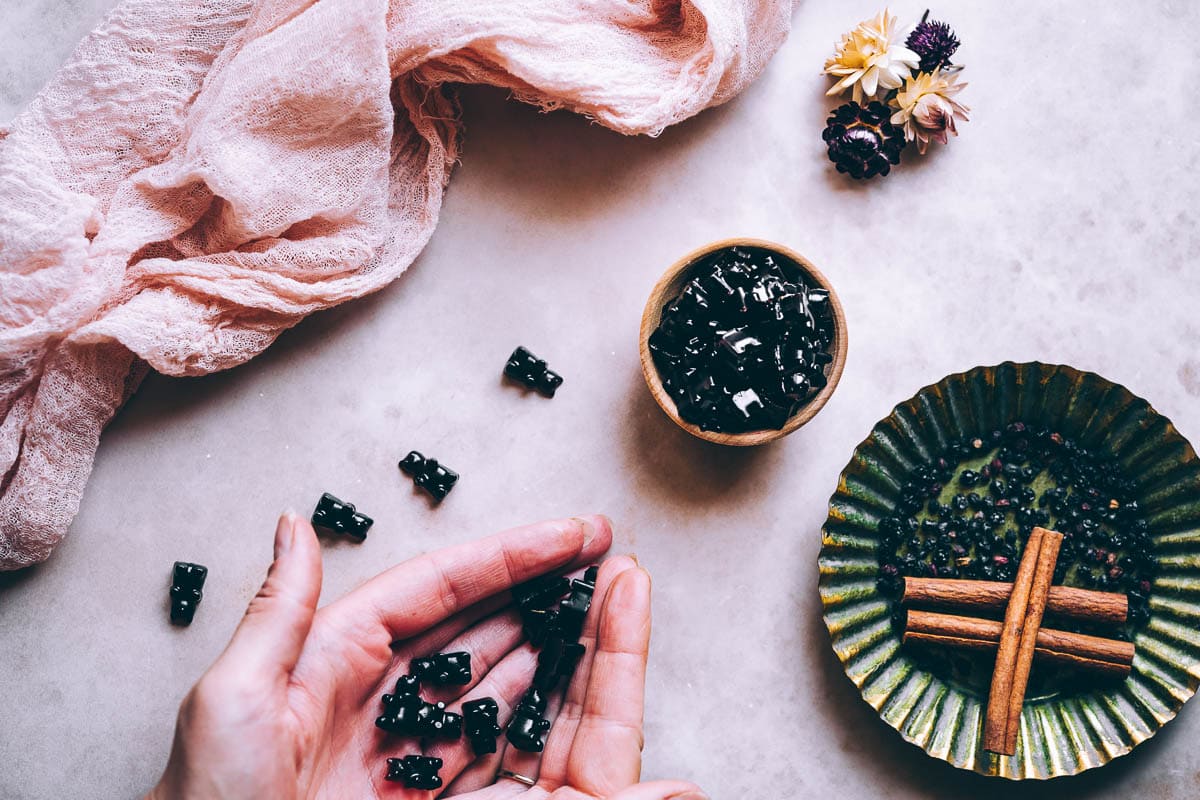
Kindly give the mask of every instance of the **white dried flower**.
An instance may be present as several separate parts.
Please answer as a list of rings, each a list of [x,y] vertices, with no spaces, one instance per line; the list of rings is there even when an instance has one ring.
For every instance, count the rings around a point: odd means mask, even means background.
[[[834,54],[825,64],[824,73],[841,78],[826,94],[831,95],[840,94],[850,87],[855,102],[862,102],[864,98],[874,98],[880,90],[889,91],[900,87],[918,66],[921,57],[902,43],[903,33],[899,30],[896,17],[889,15],[886,9],[874,19],[862,22],[852,31],[844,35]]]

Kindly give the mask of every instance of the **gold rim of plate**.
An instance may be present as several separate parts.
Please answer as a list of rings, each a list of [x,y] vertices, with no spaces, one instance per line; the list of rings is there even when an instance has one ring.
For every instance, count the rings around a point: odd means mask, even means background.
[[[832,495],[819,558],[819,589],[834,650],[863,697],[889,726],[930,755],[963,769],[1011,779],[1045,779],[1076,774],[1102,765],[1130,752],[1172,719],[1200,685],[1200,463],[1192,447],[1163,415],[1124,388],[1097,375],[1061,365],[1006,363],[950,375],[897,406],[855,450]],[[982,750],[982,731],[986,699],[936,676],[912,662],[891,625],[891,602],[876,590],[878,522],[893,510],[902,483],[914,466],[936,457],[953,440],[982,435],[1016,420],[1055,428],[1090,449],[1116,457],[1138,488],[1136,497],[1149,524],[1158,568],[1150,598],[1150,620],[1136,633],[1133,672],[1123,683],[1071,695],[1058,694],[1026,703],[1021,715],[1017,751],[1013,757],[998,756]]]

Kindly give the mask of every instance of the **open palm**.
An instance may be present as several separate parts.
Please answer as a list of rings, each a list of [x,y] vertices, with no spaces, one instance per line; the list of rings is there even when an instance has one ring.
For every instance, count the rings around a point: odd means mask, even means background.
[[[649,640],[650,577],[627,556],[603,563],[581,641],[588,648],[565,694],[543,754],[521,753],[499,739],[497,753],[476,759],[466,739],[431,743],[387,734],[374,726],[382,694],[389,691],[413,658],[444,650],[471,653],[472,683],[459,687],[422,687],[423,697],[458,712],[463,702],[490,695],[498,702],[502,727],[532,679],[537,654],[522,638],[521,623],[507,590],[544,572],[576,569],[601,556],[611,544],[611,528],[603,516],[561,520],[514,529],[482,540],[430,553],[391,568],[340,599],[316,611],[321,581],[320,547],[310,525],[294,515],[284,515],[276,531],[276,560],[226,651],[194,687],[181,707],[174,748],[163,778],[151,798],[429,798],[431,794],[384,780],[386,758],[418,753],[441,757],[444,787],[431,795],[487,800],[517,797],[570,799],[608,797],[630,800],[703,797],[692,783],[673,781],[638,784],[641,760],[643,691]],[[513,779],[494,780],[499,768],[535,780],[532,787]]]

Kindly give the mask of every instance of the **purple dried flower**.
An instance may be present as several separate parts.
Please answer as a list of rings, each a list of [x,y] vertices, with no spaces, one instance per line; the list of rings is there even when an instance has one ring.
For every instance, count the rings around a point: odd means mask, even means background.
[[[829,158],[836,166],[838,172],[845,173],[858,180],[888,174],[892,165],[899,164],[901,152],[907,143],[902,129],[890,123],[891,110],[881,102],[873,102],[862,107],[854,101],[836,108],[828,118],[823,138],[827,145]]]
[[[961,44],[948,24],[940,21],[928,21],[929,12],[927,9],[920,23],[913,30],[906,42],[906,46],[920,57],[919,70],[925,72],[931,72],[937,68],[950,65],[952,57]]]

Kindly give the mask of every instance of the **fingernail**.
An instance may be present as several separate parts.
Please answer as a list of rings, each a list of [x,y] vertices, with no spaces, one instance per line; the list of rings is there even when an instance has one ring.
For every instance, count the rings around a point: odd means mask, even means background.
[[[627,555],[636,565],[640,567],[640,562],[636,553],[631,552]]]
[[[583,535],[583,544],[585,548],[595,537],[598,531],[596,524],[593,520],[586,518],[575,518],[580,523]]]
[[[673,795],[667,800],[710,800],[709,796],[703,792],[695,791],[688,791],[681,794]]]
[[[280,517],[277,524],[274,546],[274,557],[278,559],[283,554],[290,550],[294,541],[296,516],[292,510],[286,510]]]

